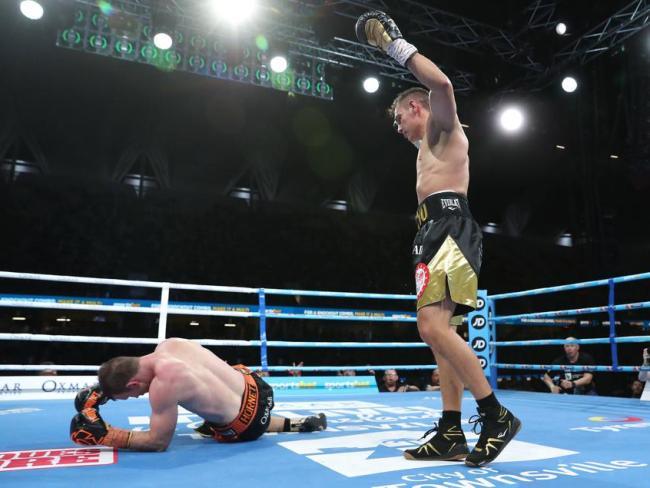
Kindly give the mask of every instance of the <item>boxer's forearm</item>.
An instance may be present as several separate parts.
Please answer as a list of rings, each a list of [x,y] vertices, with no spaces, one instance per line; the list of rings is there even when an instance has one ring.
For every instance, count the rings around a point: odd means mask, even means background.
[[[128,448],[133,450],[142,451],[158,452],[166,450],[169,444],[169,441],[157,437],[150,431],[131,431],[131,435]]]
[[[406,65],[407,67],[420,83],[433,92],[444,94],[453,93],[453,87],[448,77],[428,58],[416,52],[408,61]]]

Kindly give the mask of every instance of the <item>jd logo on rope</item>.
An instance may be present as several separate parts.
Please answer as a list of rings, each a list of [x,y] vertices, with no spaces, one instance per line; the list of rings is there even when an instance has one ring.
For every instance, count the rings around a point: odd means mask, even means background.
[[[487,343],[483,338],[477,337],[472,340],[471,346],[473,350],[479,352],[483,351],[487,347]]]
[[[471,326],[477,329],[481,329],[485,326],[487,321],[486,321],[485,317],[478,315],[477,315],[473,317],[471,322]]]

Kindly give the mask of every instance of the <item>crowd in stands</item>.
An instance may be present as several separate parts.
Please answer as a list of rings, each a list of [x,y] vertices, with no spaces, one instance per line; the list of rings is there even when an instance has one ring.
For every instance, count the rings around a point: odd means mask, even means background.
[[[38,180],[3,187],[0,193],[4,237],[0,242],[0,270],[220,285],[395,293],[413,293],[410,251],[414,228],[409,216],[346,213],[323,209],[289,207],[279,202],[248,202],[221,196],[194,202],[170,192],[153,193],[141,200],[130,188],[114,184],[85,185]],[[486,236],[484,265],[480,286],[497,292],[581,280],[581,267],[573,264],[571,251],[535,244],[536,260],[523,255],[520,243],[495,236]],[[0,319],[3,332],[59,333],[132,337],[155,337],[156,317],[113,314],[77,314],[71,322],[61,325],[52,316],[32,309],[26,322],[11,322],[11,310],[3,310]],[[361,323],[276,320],[269,324],[269,338],[278,340],[419,341],[416,328],[410,323]],[[20,348],[7,348],[3,358],[9,363],[94,364],[120,354],[139,355],[148,353],[151,346],[133,345],[53,343],[47,345],[30,343]],[[404,349],[354,349],[354,363],[350,362],[349,350],[270,350],[270,362],[277,365],[368,364],[404,364]],[[111,287],[64,287],[49,283],[30,284],[4,280],[0,282],[0,293],[17,293],[158,299],[155,291],[140,289],[119,290]],[[259,335],[256,319],[237,319],[237,328],[223,329],[223,320],[201,319],[195,328],[171,319],[167,334],[191,338],[256,339]],[[631,376],[597,374],[594,381],[597,394],[636,395],[640,387]],[[503,327],[504,339],[562,338],[576,330],[511,327]],[[556,355],[543,347],[533,353],[507,348],[500,357],[506,362],[549,364]],[[216,353],[234,363],[259,364],[256,348],[214,348]],[[500,387],[549,392],[539,376],[534,375],[501,380]],[[405,384],[421,390],[434,387],[429,371],[397,373]],[[350,300],[327,306],[410,310],[410,304],[358,303]],[[408,363],[433,364],[430,352],[424,348],[408,352]],[[597,365],[610,363],[608,345],[589,347]],[[291,297],[285,306],[326,306],[311,297]],[[620,344],[622,361],[638,358],[638,348]],[[533,298],[524,301],[512,312],[545,305]],[[215,298],[179,295],[176,300],[211,301]],[[594,296],[586,292],[573,295],[588,301]],[[376,371],[378,382],[383,383],[384,371]],[[602,329],[593,333],[602,338]],[[553,301],[555,309],[563,305]]]

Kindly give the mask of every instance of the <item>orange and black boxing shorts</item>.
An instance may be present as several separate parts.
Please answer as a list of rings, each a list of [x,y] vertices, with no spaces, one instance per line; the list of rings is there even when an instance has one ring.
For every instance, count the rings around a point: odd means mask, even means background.
[[[267,431],[270,422],[271,414],[274,405],[273,388],[243,365],[236,365],[232,367],[241,372],[245,380],[245,387],[238,416],[230,423],[226,425],[219,425],[207,421],[196,430],[202,433],[209,429],[210,435],[220,442],[235,442],[255,440]]]

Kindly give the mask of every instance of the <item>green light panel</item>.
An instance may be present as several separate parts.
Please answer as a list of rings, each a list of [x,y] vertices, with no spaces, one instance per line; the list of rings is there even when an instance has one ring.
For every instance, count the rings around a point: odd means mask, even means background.
[[[261,86],[308,96],[333,100],[333,87],[326,82],[325,63],[300,55],[289,59],[289,66],[285,72],[280,74],[272,72],[269,67],[270,56],[268,52],[269,42],[261,33],[246,41],[234,41],[215,35],[207,35],[186,29],[174,31],[174,47],[166,52],[156,48],[151,39],[151,27],[147,24],[141,24],[139,37],[135,39],[116,36],[112,31],[109,22],[110,11],[89,5],[80,5],[74,14],[73,24],[58,32],[56,46],[151,65],[165,71],[179,70],[205,76]]]

